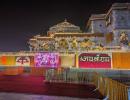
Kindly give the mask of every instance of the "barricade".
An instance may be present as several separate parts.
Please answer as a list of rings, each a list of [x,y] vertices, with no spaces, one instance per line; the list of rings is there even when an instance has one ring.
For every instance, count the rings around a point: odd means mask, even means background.
[[[73,69],[66,68],[62,69],[50,69],[46,71],[45,81],[48,82],[58,82],[71,83],[82,84],[86,84],[93,83],[97,88],[93,91],[99,90],[100,93],[105,97],[104,100],[130,100],[130,98],[128,98],[128,94],[129,88],[128,86],[124,84],[111,79],[112,78],[105,77],[101,75],[96,72],[91,72],[81,71],[77,69]]]
[[[99,74],[95,72],[93,75],[93,82],[102,95],[104,95],[106,98],[103,100],[129,100],[128,97],[128,91],[129,87],[128,86],[116,81],[109,78],[104,77]]]
[[[87,72],[83,72],[77,69],[63,68],[62,69],[58,70],[60,69],[50,69],[46,71],[46,74],[45,81],[50,82],[58,82],[71,83],[84,84],[88,84],[90,81],[89,73]]]

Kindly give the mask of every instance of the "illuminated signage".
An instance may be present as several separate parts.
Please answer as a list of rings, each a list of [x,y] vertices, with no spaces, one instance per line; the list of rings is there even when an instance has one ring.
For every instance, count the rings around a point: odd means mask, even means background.
[[[16,66],[30,66],[30,58],[28,57],[23,56],[19,57],[16,57]]]
[[[35,66],[38,67],[53,67],[51,68],[55,67],[58,67],[59,61],[59,54],[57,53],[37,53],[35,56]]]
[[[79,55],[79,67],[82,68],[111,68],[111,55],[107,53],[83,53]]]

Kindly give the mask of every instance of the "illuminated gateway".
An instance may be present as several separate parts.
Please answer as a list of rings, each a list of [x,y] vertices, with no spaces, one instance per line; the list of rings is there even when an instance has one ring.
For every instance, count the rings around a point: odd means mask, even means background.
[[[130,41],[130,3],[116,3],[112,5],[112,6],[108,11],[106,14],[93,14],[89,19],[86,28],[87,28],[87,32],[83,32],[80,28],[81,27],[72,24],[66,20],[51,27],[49,29],[47,33],[47,36],[37,35],[30,39],[29,41],[29,45],[30,51],[56,51],[60,52],[69,51],[86,51],[90,50],[90,51],[109,50],[127,50],[129,49]]]

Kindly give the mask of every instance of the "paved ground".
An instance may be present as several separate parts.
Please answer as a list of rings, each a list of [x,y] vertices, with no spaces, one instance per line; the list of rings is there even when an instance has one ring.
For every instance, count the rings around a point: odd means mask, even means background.
[[[0,100],[97,100],[99,99],[94,99],[88,98],[89,99],[84,98],[86,99],[76,98],[68,97],[54,96],[40,95],[31,95],[16,93],[6,93],[2,92],[1,94],[0,92]]]

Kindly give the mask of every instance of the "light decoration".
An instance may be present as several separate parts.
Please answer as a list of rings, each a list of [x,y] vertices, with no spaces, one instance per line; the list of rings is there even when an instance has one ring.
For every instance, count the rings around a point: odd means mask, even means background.
[[[54,68],[58,67],[59,63],[59,54],[57,53],[52,53],[42,52],[40,53],[36,53],[34,60],[35,62],[35,66],[38,67],[50,67]]]

